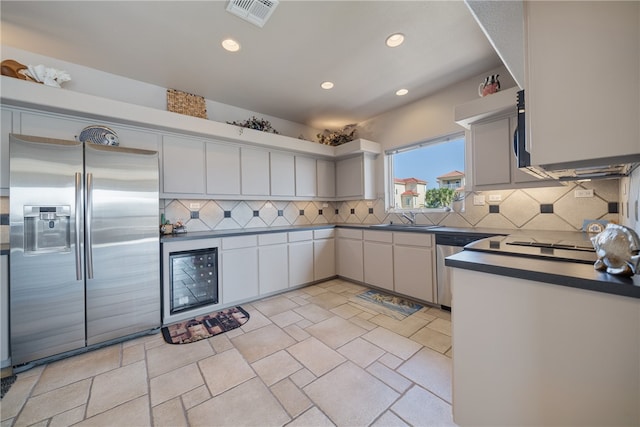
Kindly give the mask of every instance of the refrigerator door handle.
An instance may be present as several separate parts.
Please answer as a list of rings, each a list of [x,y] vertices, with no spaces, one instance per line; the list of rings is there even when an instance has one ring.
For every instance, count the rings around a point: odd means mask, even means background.
[[[87,197],[85,218],[86,230],[86,262],[88,279],[93,279],[94,274],[93,269],[92,242],[92,216],[93,194],[93,178],[92,173],[87,173],[87,188],[86,197]]]
[[[75,175],[75,246],[76,280],[82,280],[82,266],[81,243],[81,223],[79,213],[82,207],[82,174],[78,172]]]

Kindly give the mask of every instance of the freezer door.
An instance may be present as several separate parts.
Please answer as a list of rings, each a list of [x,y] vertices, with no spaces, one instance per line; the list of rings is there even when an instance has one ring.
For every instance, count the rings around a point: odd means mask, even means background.
[[[83,347],[85,343],[85,306],[82,231],[83,208],[82,187],[83,156],[82,145],[74,141],[64,141],[18,135],[10,135],[10,307],[12,364],[20,364]]]
[[[159,183],[158,156],[156,152],[90,144],[85,144],[86,224],[86,233],[87,284],[86,288],[87,320],[87,344],[92,345],[158,327],[161,320],[160,310],[159,223]]]

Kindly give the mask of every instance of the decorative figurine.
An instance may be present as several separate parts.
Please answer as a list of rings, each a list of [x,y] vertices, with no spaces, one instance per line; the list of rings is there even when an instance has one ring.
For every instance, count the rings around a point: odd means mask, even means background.
[[[602,232],[591,238],[592,243],[596,251],[598,258],[594,265],[595,270],[604,271],[610,274],[625,276],[632,276],[637,273],[640,262],[640,239],[634,230],[624,226],[610,223]]]
[[[484,97],[484,96],[498,92],[500,89],[500,83],[498,79],[499,73],[495,75],[491,75],[486,77],[483,83],[479,84],[478,93],[480,97]]]

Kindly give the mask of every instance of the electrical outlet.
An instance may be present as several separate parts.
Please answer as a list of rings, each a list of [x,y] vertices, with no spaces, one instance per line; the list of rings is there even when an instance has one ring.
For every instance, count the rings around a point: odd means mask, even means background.
[[[578,189],[580,190],[575,190],[574,194],[575,198],[590,198],[594,197],[594,194],[593,189]]]
[[[323,208],[327,208],[329,206],[328,203],[324,202],[322,205]]]
[[[371,207],[373,206],[373,202],[371,201],[367,201],[366,204],[367,207]]]
[[[474,195],[473,198],[473,205],[476,206],[484,206],[485,204],[485,196],[483,195]]]
[[[200,203],[190,203],[190,207],[189,205],[190,210],[196,210],[200,209]]]
[[[498,202],[502,200],[502,198],[500,194],[492,194],[494,195],[489,195],[489,202]]]

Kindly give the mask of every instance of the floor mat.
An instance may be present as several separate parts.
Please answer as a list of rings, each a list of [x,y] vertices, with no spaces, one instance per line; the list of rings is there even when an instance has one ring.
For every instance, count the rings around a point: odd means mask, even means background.
[[[201,316],[161,328],[165,341],[170,344],[184,344],[194,342],[220,334],[239,327],[247,322],[251,316],[239,306],[230,308],[217,312]]]
[[[400,297],[387,294],[375,290],[371,290],[357,295],[351,301],[382,313],[394,318],[401,320],[423,308],[423,306],[414,302]]]
[[[16,375],[13,375],[2,378],[1,381],[0,399],[4,397],[4,396],[9,390],[11,386],[15,381],[18,377]]]

